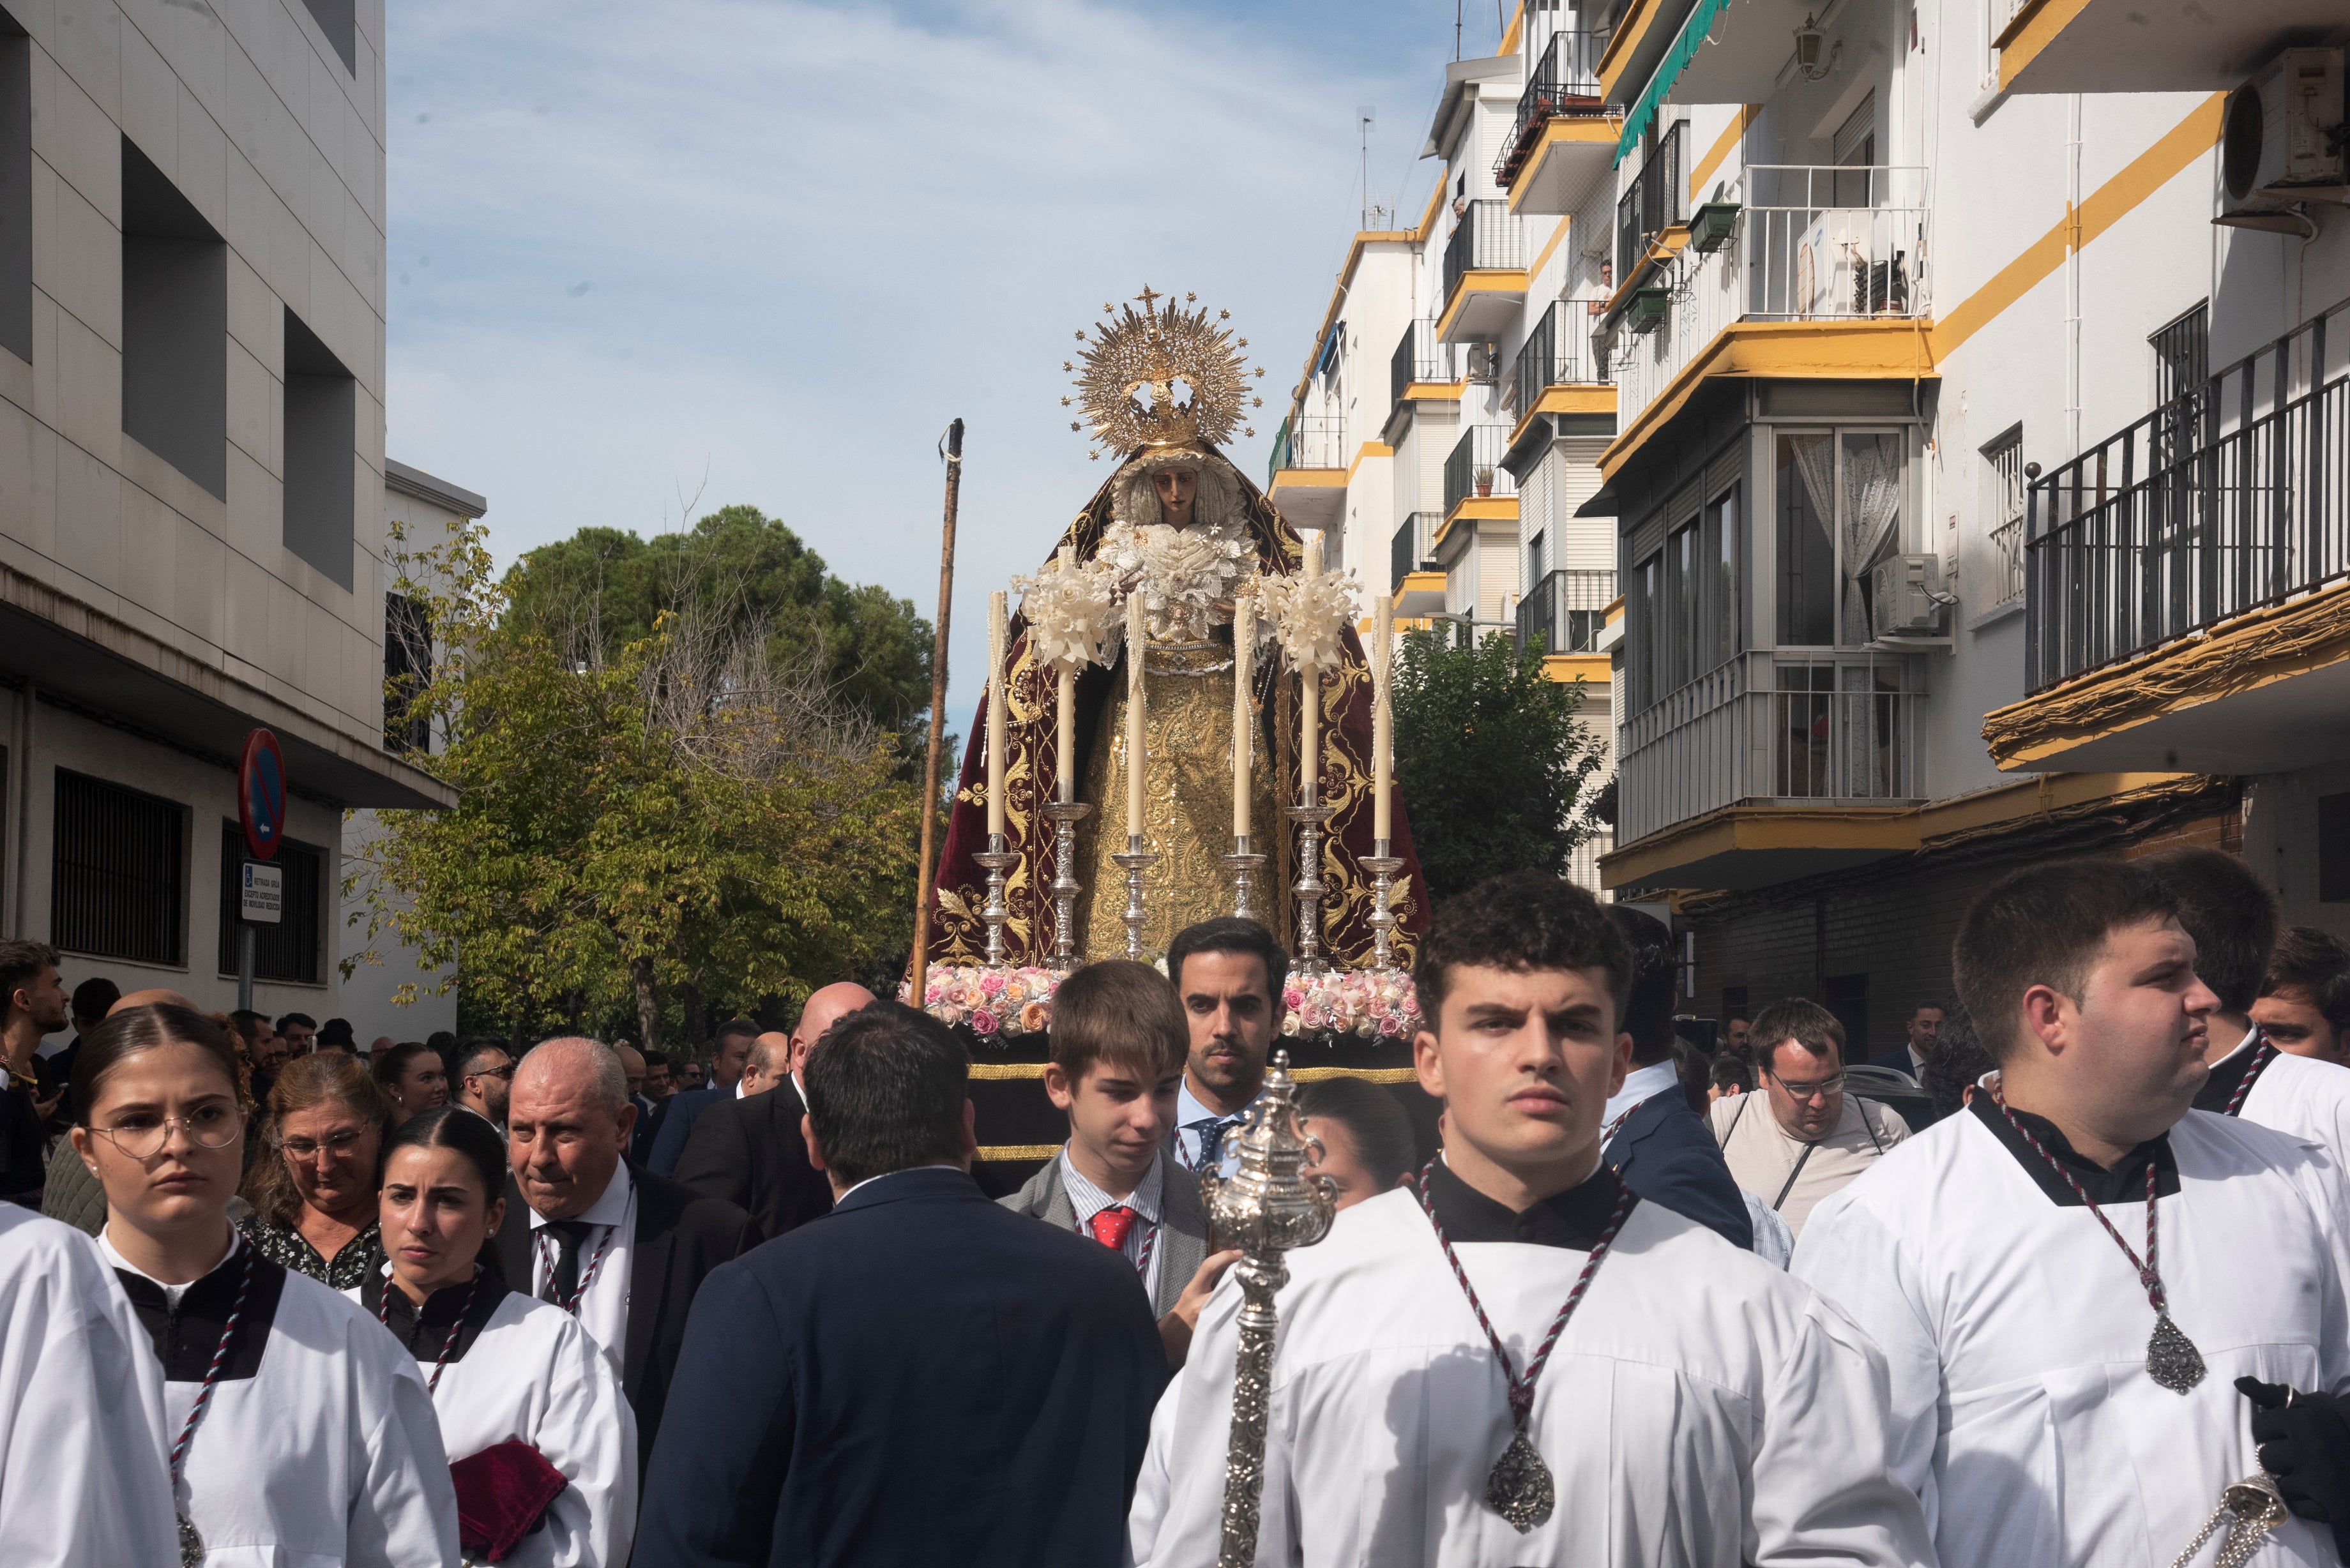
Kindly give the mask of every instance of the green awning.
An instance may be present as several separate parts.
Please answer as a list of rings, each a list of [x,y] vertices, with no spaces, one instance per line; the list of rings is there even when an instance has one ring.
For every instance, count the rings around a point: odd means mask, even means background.
[[[1627,117],[1615,158],[1617,168],[1640,141],[1678,78],[1709,36],[1716,18],[1731,0],[1697,0],[1674,42],[1659,65],[1630,115]]]

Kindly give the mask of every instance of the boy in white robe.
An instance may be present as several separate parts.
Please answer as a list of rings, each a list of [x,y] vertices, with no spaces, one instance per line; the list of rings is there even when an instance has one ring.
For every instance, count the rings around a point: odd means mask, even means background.
[[[1883,1366],[1843,1316],[1770,1265],[1660,1206],[1634,1200],[1599,1158],[1602,1107],[1626,1077],[1633,1042],[1617,1024],[1629,963],[1621,938],[1588,894],[1550,876],[1499,877],[1440,909],[1415,975],[1428,1024],[1414,1044],[1419,1083],[1447,1104],[1447,1150],[1417,1184],[1349,1208],[1322,1243],[1289,1254],[1272,1381],[1258,1563],[1380,1568],[1579,1563],[1679,1565],[1930,1563],[1917,1501],[1886,1474]],[[1203,1314],[1187,1371],[1159,1408],[1168,1469],[1148,1465],[1128,1532],[1137,1562],[1187,1566],[1216,1560],[1232,1399],[1240,1291],[1228,1281]]]
[[[2200,980],[2173,892],[2140,864],[2085,861],[2029,867],[1999,882],[1969,910],[1953,950],[1957,987],[2000,1074],[1996,1088],[1896,1150],[1815,1211],[1796,1247],[1793,1270],[1853,1314],[1890,1363],[1894,1469],[1923,1501],[1943,1568],[2006,1568],[2022,1563],[2160,1568],[2173,1562],[2231,1484],[2257,1469],[2251,1419],[2238,1378],[2330,1395],[2350,1390],[2350,1314],[2343,1292],[2350,1218],[2340,1177],[2319,1149],[2262,1127],[2189,1109],[2204,1079],[2205,1022],[2218,1000]],[[2335,1543],[2300,1520],[2286,1519],[2261,1549],[2261,1563],[2334,1563]],[[2324,1459],[2302,1436],[2270,1455],[2282,1474]]]
[[[87,1236],[15,1204],[0,1203],[0,1541],[11,1568],[75,1568],[100,1563],[135,1568],[173,1568],[180,1559],[169,1468],[163,1449],[162,1372],[120,1291]]]

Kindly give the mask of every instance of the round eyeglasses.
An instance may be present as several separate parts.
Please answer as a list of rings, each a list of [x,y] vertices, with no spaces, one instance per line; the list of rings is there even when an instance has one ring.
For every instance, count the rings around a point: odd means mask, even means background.
[[[163,1116],[149,1112],[130,1112],[112,1126],[91,1129],[109,1139],[120,1153],[136,1159],[151,1158],[164,1149],[173,1126],[182,1128],[192,1145],[209,1150],[218,1150],[235,1143],[241,1135],[245,1116],[242,1108],[225,1105],[212,1105],[200,1107],[183,1116]]]

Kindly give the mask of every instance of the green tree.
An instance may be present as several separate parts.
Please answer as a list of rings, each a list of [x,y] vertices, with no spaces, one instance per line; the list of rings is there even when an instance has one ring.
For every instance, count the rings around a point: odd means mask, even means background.
[[[1498,632],[1464,647],[1430,631],[1405,637],[1393,683],[1395,767],[1422,872],[1431,898],[1446,898],[1502,872],[1526,869],[1565,873],[1571,852],[1595,831],[1582,811],[1586,784],[1602,765],[1602,743],[1576,716],[1584,698],[1582,684],[1564,685],[1544,676],[1539,640],[1522,649]]]
[[[650,635],[660,615],[692,610],[742,631],[762,630],[774,643],[776,659],[791,664],[811,651],[840,698],[889,729],[907,735],[930,701],[932,635],[912,604],[875,585],[853,585],[829,574],[823,559],[788,526],[749,505],[729,505],[702,517],[690,531],[642,539],[624,530],[593,526],[525,554],[508,578],[514,615],[556,637],[585,636],[606,658]]]
[[[348,867],[369,943],[389,931],[416,948],[427,969],[454,965],[471,1014],[530,1031],[555,1023],[626,1025],[650,1046],[680,1027],[701,1039],[709,1017],[802,998],[814,985],[863,968],[910,931],[917,790],[899,778],[896,737],[840,698],[811,652],[782,663],[765,629],[698,608],[658,612],[645,632],[611,649],[549,614],[509,613],[508,591],[528,586],[528,570],[493,585],[477,525],[410,554],[396,543],[400,590],[426,606],[436,653],[430,682],[405,697],[436,738],[433,751],[412,759],[458,787],[459,805],[447,812],[389,812]]]

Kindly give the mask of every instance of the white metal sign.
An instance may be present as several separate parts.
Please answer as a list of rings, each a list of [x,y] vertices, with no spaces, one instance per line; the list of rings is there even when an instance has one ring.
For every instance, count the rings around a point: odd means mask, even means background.
[[[243,865],[240,909],[240,918],[246,922],[276,924],[280,922],[283,903],[284,872],[283,867],[246,860]]]

